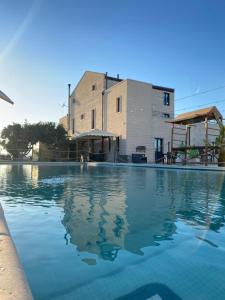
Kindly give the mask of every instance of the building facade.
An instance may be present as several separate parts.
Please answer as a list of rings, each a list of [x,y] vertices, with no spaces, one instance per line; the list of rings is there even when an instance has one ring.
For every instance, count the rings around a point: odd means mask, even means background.
[[[149,83],[128,79],[123,80],[118,77],[111,77],[106,74],[87,71],[83,76],[73,91],[69,94],[67,123],[64,116],[60,122],[68,131],[69,136],[73,139],[85,132],[89,132],[96,129],[114,134],[119,156],[126,156],[130,159],[132,154],[141,152],[145,153],[148,162],[153,162],[160,159],[163,153],[167,153],[169,145],[171,132],[171,126],[166,121],[171,118],[174,118],[174,89],[154,85]],[[107,151],[114,151],[110,147],[106,146]],[[112,156],[108,155],[108,160],[112,159]]]

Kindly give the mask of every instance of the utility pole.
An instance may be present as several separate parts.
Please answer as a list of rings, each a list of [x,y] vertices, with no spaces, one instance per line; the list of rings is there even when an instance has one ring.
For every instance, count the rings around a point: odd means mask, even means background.
[[[68,129],[67,127],[68,131],[67,129],[68,133],[68,137],[69,136],[70,128],[70,119],[71,115],[70,102],[70,94],[71,84],[68,84],[68,110],[67,121],[67,125]]]

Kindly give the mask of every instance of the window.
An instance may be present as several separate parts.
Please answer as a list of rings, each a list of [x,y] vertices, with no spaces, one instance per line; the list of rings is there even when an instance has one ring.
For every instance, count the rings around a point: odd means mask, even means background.
[[[96,118],[96,111],[94,108],[91,112],[91,129],[94,129],[95,128]]]
[[[73,97],[72,102],[74,105],[76,101]]]
[[[165,92],[164,95],[164,105],[169,106],[170,104],[170,94],[167,92]]]
[[[170,118],[170,114],[166,113],[163,113],[163,118]]]
[[[155,138],[155,162],[158,163],[163,161],[163,139],[161,138]]]
[[[116,112],[121,112],[122,110],[122,97],[117,97],[116,100]]]
[[[75,132],[75,119],[73,117],[72,122],[72,134],[76,133]]]
[[[85,114],[81,114],[80,118],[81,120],[85,119]]]
[[[92,87],[92,91],[96,90],[96,84],[93,84]]]

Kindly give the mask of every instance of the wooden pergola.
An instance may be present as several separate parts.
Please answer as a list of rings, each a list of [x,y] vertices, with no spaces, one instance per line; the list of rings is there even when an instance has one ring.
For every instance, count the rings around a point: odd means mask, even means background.
[[[210,152],[214,151],[218,147],[209,144],[209,136],[218,136],[221,128],[223,128],[223,118],[221,114],[218,109],[214,106],[189,112],[178,115],[175,119],[169,121],[167,122],[172,124],[170,151],[171,163],[177,152],[184,152],[184,163],[187,164],[187,156],[188,150],[192,149],[196,149],[204,152],[205,160],[205,164],[208,165],[208,156]],[[198,123],[204,123],[205,131],[205,146],[190,146],[190,130],[193,125]],[[175,142],[180,141],[179,139],[176,139],[176,136],[183,136],[184,140],[184,145],[175,148]],[[213,120],[217,122],[219,128],[209,127],[209,121]],[[213,131],[213,133],[210,132]]]

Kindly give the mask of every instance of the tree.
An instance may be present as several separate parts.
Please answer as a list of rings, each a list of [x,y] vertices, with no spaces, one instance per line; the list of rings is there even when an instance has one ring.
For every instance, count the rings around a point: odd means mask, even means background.
[[[219,148],[219,152],[218,163],[219,166],[225,166],[225,126],[223,126],[220,131],[220,135],[219,136],[216,140],[216,144]]]
[[[29,124],[25,122],[23,125],[15,123],[4,128],[1,134],[1,139],[2,139],[1,143],[2,145],[12,157],[14,159],[21,159],[28,155],[33,148],[33,147],[37,142],[41,142],[46,144],[52,148],[57,147],[66,143],[67,141],[67,134],[65,130],[61,125],[57,125],[52,122],[47,122],[45,123],[41,122],[34,124]]]

